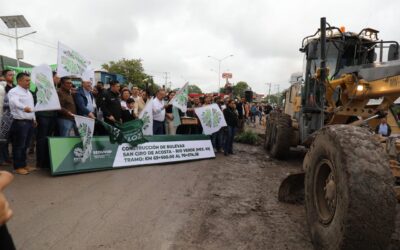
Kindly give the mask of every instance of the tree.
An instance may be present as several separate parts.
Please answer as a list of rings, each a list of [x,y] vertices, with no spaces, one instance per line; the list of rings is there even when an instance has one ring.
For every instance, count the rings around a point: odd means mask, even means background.
[[[233,95],[236,96],[244,97],[244,94],[245,90],[249,89],[249,85],[245,82],[243,81],[239,81],[238,83],[233,86]]]
[[[193,93],[202,94],[202,90],[196,85],[189,85],[188,88],[189,89],[189,93]]]
[[[125,76],[128,82],[133,84],[139,87],[140,88],[144,89],[144,84],[143,80],[147,78],[151,78],[150,76],[145,73],[142,64],[142,60],[140,59],[126,59],[124,58],[116,62],[115,61],[111,61],[108,63],[102,65],[102,68],[106,70],[111,73],[116,73]]]
[[[275,104],[281,106],[283,105],[283,98],[281,93],[277,93],[279,94],[272,94],[268,96],[267,96],[264,98],[265,102],[269,102],[271,104]]]

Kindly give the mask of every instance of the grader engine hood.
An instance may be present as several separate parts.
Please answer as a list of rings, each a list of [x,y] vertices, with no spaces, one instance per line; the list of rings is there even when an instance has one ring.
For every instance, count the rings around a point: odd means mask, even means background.
[[[370,92],[369,94],[377,94],[379,95],[390,94],[398,91],[400,94],[400,60],[381,63],[368,64],[357,66],[347,67],[341,70],[338,75],[341,75],[355,73],[362,79],[372,84],[375,82],[379,81],[381,86],[369,86],[373,88],[373,93]],[[388,85],[383,83],[388,83]]]
[[[395,61],[386,62],[382,63],[366,64],[364,65],[347,67],[339,71],[338,75],[340,75],[357,72],[359,76],[360,76],[365,80],[369,82],[378,80],[394,76],[400,76],[400,59]]]

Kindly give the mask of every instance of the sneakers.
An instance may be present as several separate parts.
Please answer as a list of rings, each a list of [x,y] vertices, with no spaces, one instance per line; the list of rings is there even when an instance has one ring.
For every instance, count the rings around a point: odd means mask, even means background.
[[[19,168],[15,170],[15,173],[21,175],[25,175],[29,174],[29,171],[24,168]]]

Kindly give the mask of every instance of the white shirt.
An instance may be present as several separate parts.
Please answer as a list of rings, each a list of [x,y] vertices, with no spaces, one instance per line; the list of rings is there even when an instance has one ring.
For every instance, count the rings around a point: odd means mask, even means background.
[[[14,119],[22,120],[24,119],[31,120],[35,120],[35,116],[34,112],[28,113],[23,111],[25,107],[30,107],[33,112],[34,108],[34,101],[33,97],[31,93],[28,89],[24,89],[18,85],[17,86],[13,88],[8,92],[9,104],[11,113]]]
[[[128,109],[126,101],[122,100],[121,100],[120,104],[121,102],[121,106],[123,109],[125,109],[123,108]]]
[[[153,116],[153,120],[154,120],[162,122],[165,120],[165,110],[163,100],[159,100],[158,98],[154,98],[152,105]]]

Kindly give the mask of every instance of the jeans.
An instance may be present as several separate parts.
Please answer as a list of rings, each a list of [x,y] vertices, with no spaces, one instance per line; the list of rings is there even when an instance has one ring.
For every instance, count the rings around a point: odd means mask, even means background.
[[[211,135],[211,140],[213,147],[214,148],[218,150],[221,150],[219,149],[223,148],[223,132],[221,128],[220,130],[212,134]]]
[[[254,123],[256,122],[256,114],[251,114],[251,122]]]
[[[33,128],[33,121],[23,120],[14,120],[11,129],[12,148],[13,154],[13,159],[14,169],[26,167],[27,150],[30,144],[31,138],[33,134],[34,129]]]
[[[165,122],[161,122],[159,121],[153,120],[153,135],[165,135]]]
[[[235,127],[233,126],[228,126],[227,129],[227,133],[225,138],[224,149],[225,154],[229,153],[232,154],[233,152],[233,144],[235,133]]]
[[[74,120],[70,120],[61,118],[58,118],[57,121],[58,126],[59,130],[59,136],[64,137],[69,137],[71,133],[72,130],[74,135],[75,136],[79,135],[78,134],[76,126]]]
[[[50,168],[49,149],[47,137],[49,136],[53,136],[55,131],[56,125],[56,117],[37,116],[37,120],[38,124],[36,138],[37,142],[36,143],[36,151],[37,165],[40,167]]]

